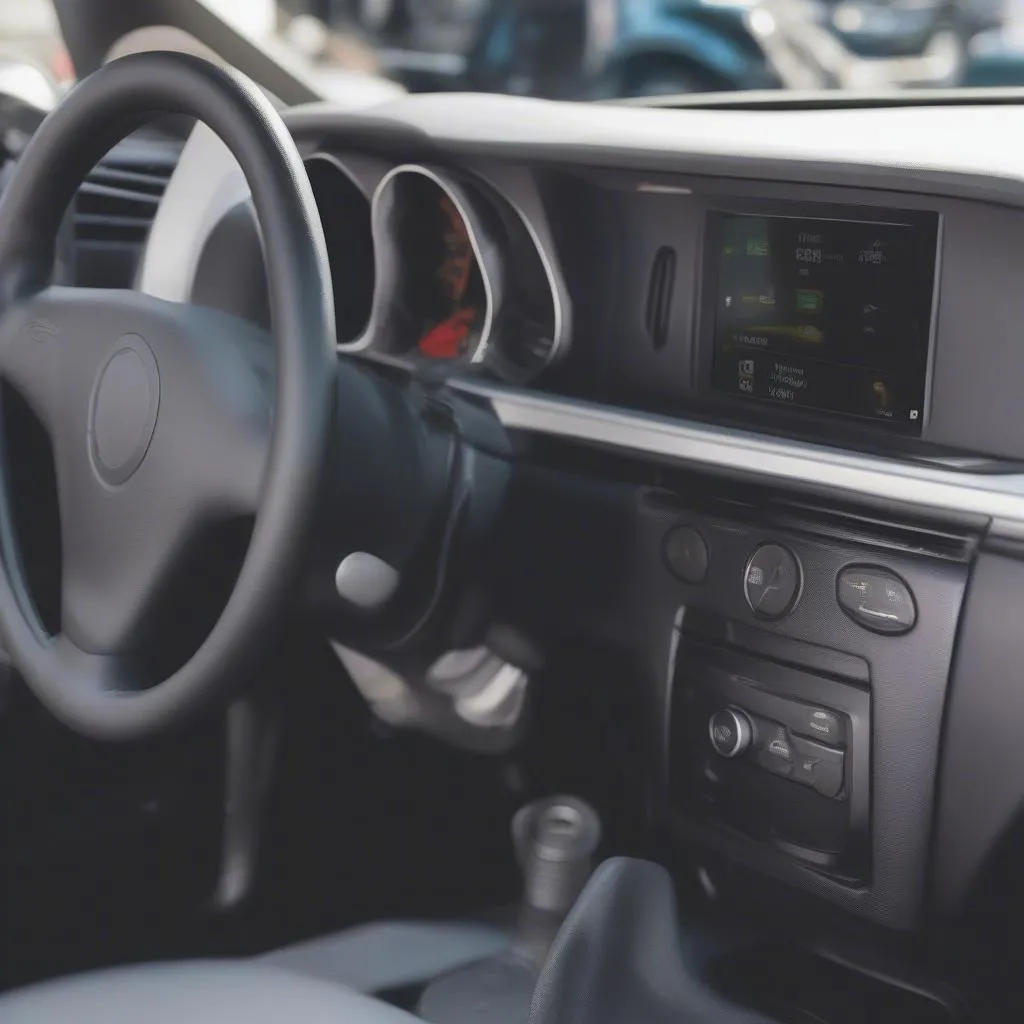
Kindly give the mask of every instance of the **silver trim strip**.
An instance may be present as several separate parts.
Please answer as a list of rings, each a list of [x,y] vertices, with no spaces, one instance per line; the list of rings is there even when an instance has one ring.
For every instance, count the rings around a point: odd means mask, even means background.
[[[563,302],[563,292],[555,273],[555,263],[542,242],[532,221],[517,203],[506,193],[497,188],[498,195],[513,211],[519,218],[530,238],[541,262],[551,292],[553,315],[553,332],[552,347],[544,363],[536,373],[556,362],[567,354],[569,339]]]
[[[992,474],[950,470],[937,466],[884,459],[802,442],[780,440],[733,429],[619,410],[573,400],[558,399],[454,379],[450,386],[489,401],[501,423],[508,429],[571,439],[781,481],[956,514],[989,517],[991,534],[1024,539],[1024,473]]]
[[[932,286],[932,300],[931,304],[923,404],[920,414],[922,432],[930,423],[937,342],[944,249],[945,215],[937,214],[936,234],[934,255],[935,259]]]

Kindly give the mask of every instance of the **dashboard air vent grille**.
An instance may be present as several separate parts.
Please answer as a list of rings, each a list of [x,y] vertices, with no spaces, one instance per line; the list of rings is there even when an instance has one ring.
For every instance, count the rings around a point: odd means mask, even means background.
[[[90,173],[77,192],[72,204],[70,222],[72,258],[68,273],[75,285],[95,287],[131,287],[141,252],[179,153],[179,146],[130,140],[113,150]]]

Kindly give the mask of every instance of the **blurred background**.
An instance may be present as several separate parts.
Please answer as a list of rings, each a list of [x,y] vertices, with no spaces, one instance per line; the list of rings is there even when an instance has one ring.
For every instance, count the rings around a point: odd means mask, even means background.
[[[303,65],[324,96],[350,101],[354,90],[377,90],[381,98],[405,91],[469,90],[587,101],[743,90],[881,90],[1024,85],[1024,0],[203,0],[207,6],[245,35]],[[51,0],[0,0],[0,87],[42,97],[73,82],[74,70],[61,44]],[[179,46],[170,31],[166,39],[147,39],[147,46]]]

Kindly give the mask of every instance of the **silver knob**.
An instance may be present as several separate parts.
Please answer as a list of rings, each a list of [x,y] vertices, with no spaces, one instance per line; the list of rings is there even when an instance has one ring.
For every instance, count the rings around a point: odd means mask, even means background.
[[[378,557],[366,552],[357,551],[350,554],[339,564],[335,574],[335,583],[338,595],[351,604],[365,611],[375,611],[383,607],[397,590],[400,579],[398,571]]]
[[[753,737],[753,728],[749,717],[741,710],[732,707],[714,712],[709,722],[709,733],[712,745],[718,754],[727,758],[733,758],[743,753],[749,746]]]
[[[601,838],[601,821],[595,809],[582,799],[570,796],[558,796],[529,804],[519,810],[513,819],[512,832],[517,856],[524,875],[524,904],[537,910],[564,915],[569,911],[590,876],[593,866],[592,859]]]

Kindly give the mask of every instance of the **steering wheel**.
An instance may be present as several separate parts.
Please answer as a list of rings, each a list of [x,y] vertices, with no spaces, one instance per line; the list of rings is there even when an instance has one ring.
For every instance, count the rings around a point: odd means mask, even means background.
[[[197,58],[172,53],[147,53],[118,59],[80,83],[46,119],[28,144],[0,201],[0,376],[19,392],[42,422],[52,441],[61,527],[61,624],[56,636],[47,632],[31,597],[13,526],[7,461],[0,458],[0,627],[11,660],[41,701],[74,730],[98,738],[136,738],[168,727],[227,693],[252,671],[291,592],[312,518],[333,409],[335,344],[332,288],[323,233],[307,177],[295,145],[269,100],[248,80]],[[226,314],[123,291],[49,287],[58,232],[66,208],[86,175],[114,144],[155,115],[179,113],[204,121],[232,150],[250,186],[264,246],[274,338]],[[159,643],[174,588],[180,593],[182,554],[206,530],[232,516],[256,516],[247,552],[225,608],[198,650],[160,682],[146,677],[147,649]]]

